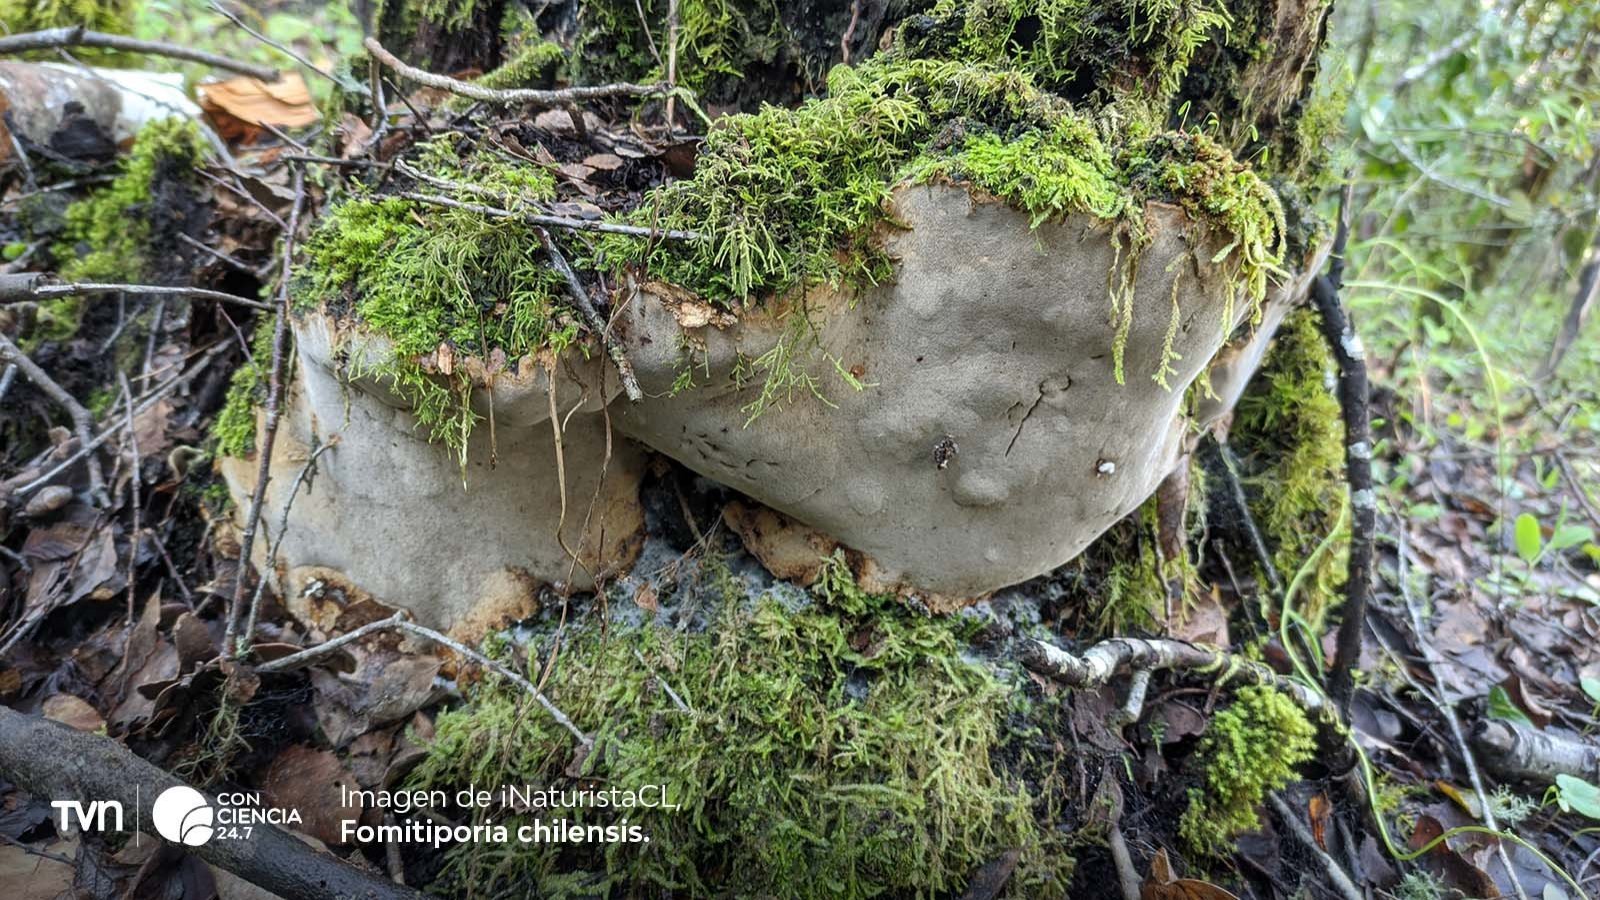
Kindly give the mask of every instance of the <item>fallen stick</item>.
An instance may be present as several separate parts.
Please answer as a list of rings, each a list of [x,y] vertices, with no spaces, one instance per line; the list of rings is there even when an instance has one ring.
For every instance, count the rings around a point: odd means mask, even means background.
[[[161,42],[140,40],[125,36],[87,30],[82,26],[67,26],[0,38],[0,55],[77,46],[100,48],[186,60],[250,76],[266,82],[275,82],[280,75],[275,68],[215,54],[189,47]]]
[[[532,89],[494,89],[429,72],[406,64],[383,47],[375,38],[367,37],[363,46],[378,61],[402,76],[423,86],[442,90],[479,101],[504,105],[527,104],[547,106],[561,106],[568,103],[614,97],[650,97],[674,94],[676,90],[664,83],[649,84],[617,83],[548,90]]]
[[[396,195],[405,200],[461,210],[491,217],[517,219],[533,225],[567,229],[621,234],[654,239],[662,238],[672,240],[702,240],[704,236],[697,232],[678,230],[659,230],[646,227],[556,216],[544,213],[515,211],[502,208],[468,203],[437,195],[414,192],[401,192]],[[457,184],[417,173],[413,176],[439,186],[451,186],[476,192],[471,185]],[[403,172],[410,168],[401,166]]]
[[[154,838],[152,808],[161,792],[183,784],[179,779],[138,757],[113,739],[68,728],[53,721],[26,715],[0,705],[0,773],[38,798],[121,802],[131,821]],[[352,866],[329,853],[314,848],[273,825],[257,823],[248,839],[214,840],[186,851],[286,900],[421,900],[422,894]]]
[[[69,414],[80,449],[90,447],[93,417],[75,398],[52,379],[4,334],[0,334],[0,364],[12,364],[37,387]],[[109,506],[109,498],[106,494],[99,459],[90,453],[87,464],[90,489],[100,506]]]
[[[1169,639],[1112,638],[1094,645],[1081,654],[1074,654],[1052,644],[1036,640],[1023,644],[1020,659],[1025,668],[1075,688],[1099,688],[1120,672],[1175,670],[1215,674],[1222,678],[1250,684],[1271,686],[1291,696],[1306,710],[1337,721],[1337,715],[1324,696],[1307,686],[1282,676],[1263,665],[1223,651]]]
[[[1600,747],[1593,743],[1537,731],[1514,722],[1489,720],[1485,719],[1477,723],[1471,736],[1472,744],[1481,752],[1488,767],[1503,779],[1511,780],[1553,783],[1558,775],[1566,775],[1592,782],[1600,779]]]
[[[1343,900],[1364,900],[1364,896],[1345,871],[1318,843],[1310,828],[1277,793],[1268,793],[1268,799],[1275,812],[1305,849],[1320,860],[1328,879],[1328,883]]]

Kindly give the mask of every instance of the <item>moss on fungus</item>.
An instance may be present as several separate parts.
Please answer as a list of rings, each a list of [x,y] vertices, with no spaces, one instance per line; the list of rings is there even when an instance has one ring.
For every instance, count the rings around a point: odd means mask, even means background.
[[[545,691],[597,741],[581,776],[624,790],[662,783],[679,809],[547,810],[540,817],[612,825],[624,817],[650,835],[649,843],[566,849],[549,845],[466,845],[452,852],[441,885],[470,884],[491,896],[500,887],[538,883],[550,896],[673,893],[786,897],[940,896],[957,894],[976,868],[1013,848],[1022,853],[1013,888],[1025,896],[1061,896],[1072,867],[1050,813],[1001,758],[1011,714],[1024,707],[1019,688],[999,679],[991,667],[962,655],[959,622],[918,617],[890,598],[865,595],[835,557],[809,606],[747,596],[745,584],[722,569],[725,597],[704,631],[687,633],[656,623],[588,630],[566,639]],[[486,683],[472,692],[470,705],[440,716],[429,755],[410,779],[415,788],[522,783],[569,786],[570,737],[513,689]],[[535,815],[494,812],[496,822],[525,825]],[[660,684],[669,684],[689,710],[680,709]]]

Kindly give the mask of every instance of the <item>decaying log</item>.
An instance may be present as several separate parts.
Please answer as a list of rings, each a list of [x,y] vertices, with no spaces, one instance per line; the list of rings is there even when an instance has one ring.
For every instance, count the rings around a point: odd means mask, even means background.
[[[150,830],[153,803],[164,790],[182,784],[179,779],[146,762],[112,739],[74,730],[57,723],[0,707],[0,773],[37,797],[50,799],[107,800],[121,802],[129,822]],[[419,900],[423,895],[374,873],[368,873],[307,844],[273,825],[254,823],[249,840],[215,840],[189,850],[198,857],[287,900]]]
[[[1542,732],[1513,722],[1484,719],[1477,723],[1471,736],[1473,746],[1478,750],[1489,769],[1503,779],[1547,783],[1554,782],[1557,775],[1566,775],[1590,781],[1600,779],[1600,745]]]

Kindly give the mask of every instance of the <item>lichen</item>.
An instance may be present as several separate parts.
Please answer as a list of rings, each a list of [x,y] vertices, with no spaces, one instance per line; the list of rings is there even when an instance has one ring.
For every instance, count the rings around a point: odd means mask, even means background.
[[[1248,472],[1246,483],[1254,500],[1252,510],[1273,552],[1274,565],[1286,580],[1297,573],[1336,525],[1345,491],[1343,435],[1340,408],[1328,382],[1334,366],[1314,312],[1304,309],[1295,311],[1284,321],[1260,372],[1240,400],[1229,436]],[[1324,553],[1314,561],[1297,595],[1297,612],[1320,634],[1326,614],[1340,596],[1344,569],[1342,553]]]
[[[545,689],[555,703],[596,738],[581,775],[624,790],[665,783],[674,810],[549,810],[541,818],[610,824],[625,816],[650,836],[650,843],[564,850],[547,845],[467,845],[450,854],[442,887],[469,883],[483,893],[535,882],[554,897],[582,893],[637,895],[667,892],[785,897],[931,896],[957,893],[976,868],[1014,847],[1023,854],[1012,884],[1029,896],[1060,896],[1072,865],[1022,780],[1009,774],[998,753],[1016,697],[987,665],[962,657],[957,622],[915,616],[892,600],[862,592],[837,556],[819,583],[814,604],[797,608],[769,596],[751,600],[741,579],[721,571],[725,595],[705,631],[685,632],[658,624],[591,629],[565,639]],[[484,684],[471,693],[471,704],[440,716],[428,757],[411,778],[417,788],[526,783],[569,786],[570,737],[514,690]],[[532,814],[494,811],[495,821],[522,825]],[[663,686],[670,686],[688,709],[680,709]]]
[[[1296,777],[1296,768],[1313,756],[1315,729],[1301,708],[1289,697],[1269,687],[1251,686],[1239,689],[1232,703],[1213,717],[1197,749],[1197,759],[1203,771],[1201,785],[1189,790],[1187,807],[1180,821],[1179,834],[1197,854],[1216,855],[1228,851],[1236,835],[1259,828],[1257,809],[1268,791],[1280,789]]]

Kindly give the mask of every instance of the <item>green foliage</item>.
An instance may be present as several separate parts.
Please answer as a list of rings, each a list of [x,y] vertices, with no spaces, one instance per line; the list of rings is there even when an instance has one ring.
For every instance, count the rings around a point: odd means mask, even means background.
[[[452,853],[441,887],[469,885],[484,893],[537,882],[555,895],[594,892],[793,897],[956,894],[974,869],[1009,848],[1023,849],[1022,867],[1013,878],[1032,895],[1060,895],[1071,861],[1050,848],[1050,830],[1037,822],[1028,790],[1004,772],[996,752],[1012,693],[986,666],[963,657],[952,622],[915,616],[888,598],[866,594],[837,557],[824,570],[815,607],[794,609],[768,597],[749,600],[744,583],[721,567],[722,606],[704,632],[688,633],[653,624],[588,631],[567,639],[545,688],[554,702],[597,739],[583,775],[621,789],[664,783],[681,810],[629,810],[651,842],[570,850],[534,845],[465,845]],[[470,705],[440,716],[430,754],[412,777],[413,788],[520,783],[567,785],[570,737],[515,689],[488,684],[473,692]],[[546,810],[542,817],[615,823],[620,811]],[[661,685],[669,683],[690,710],[680,710]],[[528,816],[495,814],[496,822],[523,823]]]
[[[217,453],[223,456],[242,457],[254,451],[257,426],[256,408],[266,399],[273,350],[274,322],[270,316],[262,316],[258,321],[251,343],[251,355],[233,372],[223,406],[218,412],[210,429]]]
[[[345,199],[326,214],[307,243],[305,260],[299,270],[302,301],[352,311],[360,321],[393,343],[385,359],[371,365],[371,373],[385,380],[413,405],[418,425],[463,458],[476,416],[465,401],[472,385],[466,374],[426,371],[421,359],[445,346],[449,351],[486,359],[497,349],[511,361],[546,350],[560,354],[578,338],[578,321],[561,291],[559,278],[538,252],[539,240],[532,226],[513,219],[487,217],[464,210],[424,205],[401,199],[360,193]],[[512,165],[491,154],[474,154],[460,137],[446,134],[424,146],[417,165],[423,172],[485,189],[513,206],[521,199],[548,199],[553,195],[554,181],[541,167]]]
[[[491,89],[505,89],[533,87],[550,83],[553,79],[556,71],[566,59],[566,53],[560,45],[548,40],[535,40],[521,47],[501,66],[475,80],[474,84]]]
[[[1103,104],[1129,98],[1128,111],[1151,109],[1162,118],[1198,47],[1231,25],[1226,6],[1204,0],[1011,0],[939,0],[926,21],[915,21],[907,27],[906,51],[913,56],[940,56],[1019,69],[1047,91],[1075,100],[1093,97]]]
[[[775,63],[790,41],[775,0],[677,0],[677,71],[680,84],[700,93],[720,94],[754,68]],[[669,41],[668,16],[669,0],[589,0],[584,5],[581,31],[572,58],[584,81],[594,83],[616,81],[666,81]]]
[[[125,0],[0,0],[0,19],[8,33],[21,33],[60,27],[80,25],[93,30],[125,34],[130,28],[132,16],[132,5]]]
[[[1260,827],[1256,809],[1267,792],[1281,788],[1296,778],[1295,768],[1313,756],[1315,731],[1302,709],[1290,698],[1269,687],[1251,686],[1239,689],[1231,705],[1214,715],[1196,753],[1203,768],[1203,785],[1189,790],[1189,804],[1180,821],[1179,833],[1195,852],[1213,856],[1228,851],[1234,836]]]
[[[1286,578],[1298,571],[1321,542],[1336,526],[1345,492],[1343,428],[1340,407],[1328,384],[1334,365],[1314,312],[1303,308],[1290,314],[1281,327],[1259,373],[1238,403],[1229,439],[1249,472],[1246,482],[1255,498],[1252,511],[1272,549],[1274,566]],[[1313,633],[1319,633],[1329,608],[1340,598],[1344,574],[1343,552],[1321,554],[1298,593],[1300,614],[1311,624]]]

